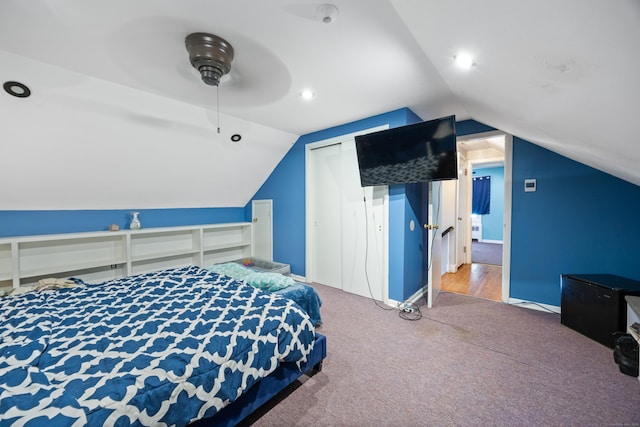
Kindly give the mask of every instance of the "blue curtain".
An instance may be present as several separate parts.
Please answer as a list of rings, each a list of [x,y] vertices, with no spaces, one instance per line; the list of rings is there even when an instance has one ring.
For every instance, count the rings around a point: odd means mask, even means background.
[[[472,214],[484,215],[490,213],[490,195],[491,185],[490,176],[485,176],[481,177],[473,177],[472,200]]]

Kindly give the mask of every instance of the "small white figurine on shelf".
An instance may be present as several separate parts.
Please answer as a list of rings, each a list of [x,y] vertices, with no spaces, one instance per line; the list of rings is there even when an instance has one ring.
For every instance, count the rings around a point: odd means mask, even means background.
[[[132,230],[136,230],[141,229],[141,224],[139,218],[138,219],[139,212],[135,211],[131,213],[132,215],[132,220],[131,220],[129,228]]]

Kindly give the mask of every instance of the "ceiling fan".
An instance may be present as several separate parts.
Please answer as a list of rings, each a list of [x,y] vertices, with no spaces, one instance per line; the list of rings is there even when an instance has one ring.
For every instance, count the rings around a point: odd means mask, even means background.
[[[221,78],[231,70],[231,63],[234,57],[234,50],[230,43],[218,36],[207,33],[197,32],[187,36],[185,40],[186,48],[189,54],[189,59],[192,66],[199,72],[204,83],[214,86],[219,86]]]

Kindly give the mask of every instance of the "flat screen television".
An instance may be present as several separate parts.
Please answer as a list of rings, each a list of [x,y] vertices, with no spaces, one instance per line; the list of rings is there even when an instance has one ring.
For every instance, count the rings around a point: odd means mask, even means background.
[[[370,186],[396,184],[424,182],[442,180],[457,179],[457,156],[455,122],[455,115],[357,136],[355,142],[361,182],[362,187]]]

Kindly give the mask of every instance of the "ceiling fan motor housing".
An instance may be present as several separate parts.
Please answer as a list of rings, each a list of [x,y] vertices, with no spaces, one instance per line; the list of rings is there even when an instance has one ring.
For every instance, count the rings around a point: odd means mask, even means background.
[[[229,72],[231,68],[231,63],[234,57],[234,50],[230,43],[218,36],[206,33],[192,33],[186,37],[185,42],[191,65],[200,72],[202,80],[209,85],[218,86],[221,78]]]

